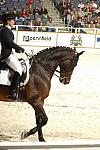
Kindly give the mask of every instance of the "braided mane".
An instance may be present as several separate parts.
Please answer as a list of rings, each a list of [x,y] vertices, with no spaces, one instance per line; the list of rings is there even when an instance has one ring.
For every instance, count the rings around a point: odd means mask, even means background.
[[[56,51],[54,52],[62,51],[75,52],[76,50],[77,49],[73,49],[69,47],[66,47],[62,46],[64,47],[60,46],[56,46],[58,47],[54,47],[43,49],[45,50],[39,51],[35,56],[37,60],[38,58],[41,59],[47,58],[48,55],[52,54],[52,52]]]

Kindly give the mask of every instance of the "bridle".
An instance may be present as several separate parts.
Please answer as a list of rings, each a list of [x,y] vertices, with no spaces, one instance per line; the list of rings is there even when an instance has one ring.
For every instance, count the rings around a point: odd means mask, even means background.
[[[74,65],[74,62],[75,58],[74,56],[72,60],[72,58],[70,59],[71,63],[69,67],[68,68],[67,73],[66,71],[66,75],[68,75],[69,74],[70,76],[70,72],[73,72],[71,70]],[[65,73],[60,72],[61,75],[63,76],[64,73],[65,75]],[[68,60],[70,60],[68,58],[61,61]],[[65,78],[66,78],[66,77],[62,77]]]
[[[36,56],[35,58],[33,54],[26,53],[25,51],[25,53],[28,58],[29,59],[27,60],[32,59],[31,63],[32,65],[33,61],[37,63],[41,64],[41,66],[43,66],[47,71],[52,72],[50,73],[56,72],[62,75],[65,74],[60,71],[56,69],[57,70],[53,70],[49,65],[45,64],[40,61],[36,59]],[[71,70],[71,69],[73,65],[73,60],[75,59],[70,59],[72,63],[71,64],[68,70],[66,75],[68,75]],[[69,58],[61,60],[61,62],[60,63],[65,60],[69,60]],[[54,75],[59,78],[61,77],[59,76],[58,75],[54,73]],[[67,77],[63,77],[63,79],[65,78]]]

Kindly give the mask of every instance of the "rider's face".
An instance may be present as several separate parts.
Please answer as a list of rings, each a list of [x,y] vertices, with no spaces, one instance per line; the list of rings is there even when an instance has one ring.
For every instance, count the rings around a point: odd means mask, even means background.
[[[14,19],[9,19],[11,20],[7,20],[7,25],[10,25],[8,26],[13,27],[14,23],[15,23]]]

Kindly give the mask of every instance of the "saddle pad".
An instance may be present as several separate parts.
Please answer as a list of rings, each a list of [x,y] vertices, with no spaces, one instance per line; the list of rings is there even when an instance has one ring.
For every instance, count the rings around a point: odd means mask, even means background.
[[[0,85],[6,85],[10,86],[11,82],[10,80],[11,74],[9,69],[5,69],[7,70],[0,70]],[[22,64],[23,71],[27,70],[25,71],[27,72],[22,73],[25,74],[26,77],[24,81],[22,82],[20,82],[20,86],[24,86],[28,83],[29,79],[29,60],[25,60],[25,62],[24,60],[25,66],[23,65]],[[26,66],[26,70],[25,68],[23,68],[24,67]]]
[[[10,73],[9,75],[9,70],[0,70],[0,84],[3,85],[10,85],[11,81],[10,83],[9,77]]]

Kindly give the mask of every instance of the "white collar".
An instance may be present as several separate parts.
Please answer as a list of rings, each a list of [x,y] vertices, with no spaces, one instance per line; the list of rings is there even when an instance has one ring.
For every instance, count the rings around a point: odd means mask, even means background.
[[[11,28],[11,27],[7,25],[5,26],[8,27],[10,30]]]

